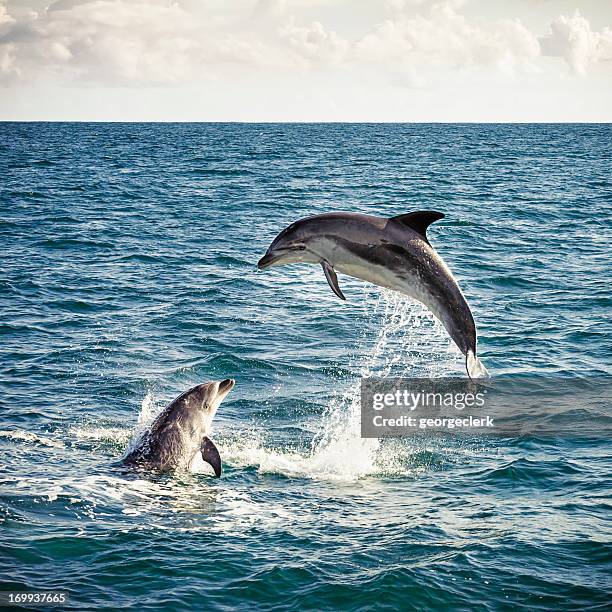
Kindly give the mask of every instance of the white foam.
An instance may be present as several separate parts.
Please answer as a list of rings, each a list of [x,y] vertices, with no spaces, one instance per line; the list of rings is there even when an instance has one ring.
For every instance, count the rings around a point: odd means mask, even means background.
[[[410,469],[404,459],[409,448],[400,444],[382,446],[378,439],[362,439],[360,416],[360,379],[350,382],[343,393],[332,400],[322,419],[310,451],[301,452],[273,447],[264,443],[255,431],[242,436],[235,436],[233,441],[220,444],[224,460],[237,467],[257,466],[258,472],[282,474],[288,476],[341,481],[353,481],[370,475],[412,475],[416,471]],[[451,342],[442,327],[426,309],[417,303],[396,293],[386,290],[373,292],[367,288],[362,303],[367,315],[381,317],[380,325],[370,353],[356,367],[360,377],[418,376],[429,377],[456,374],[463,366],[461,353]]]
[[[79,426],[77,427],[71,427],[69,433],[79,440],[89,440],[115,442],[125,442],[130,435],[130,432],[124,428],[110,427]]]
[[[65,447],[63,441],[56,440],[23,430],[17,429],[15,430],[0,430],[0,437],[7,438],[7,439],[16,440],[38,444],[51,447],[61,448]]]
[[[238,427],[230,431],[216,430],[213,435],[225,464],[235,468],[255,467],[260,473],[279,474],[287,476],[339,481],[352,481],[372,475],[413,475],[405,459],[410,449],[402,444],[382,445],[378,439],[361,439],[360,410],[360,377],[420,376],[427,377],[457,374],[463,370],[463,357],[431,313],[418,303],[394,292],[366,286],[358,307],[362,309],[363,320],[378,319],[377,330],[374,338],[368,338],[368,330],[364,327],[362,346],[367,343],[372,347],[366,356],[357,355],[349,365],[359,377],[349,382],[341,393],[332,399],[319,424],[313,443],[309,449],[282,448],[265,440],[264,429]],[[79,436],[96,440],[98,436],[116,440],[130,440],[126,452],[130,452],[164,405],[149,391],[142,401],[136,426],[131,434],[125,430],[108,428],[83,428],[76,430]],[[192,473],[212,474],[210,466],[197,454],[191,466]]]

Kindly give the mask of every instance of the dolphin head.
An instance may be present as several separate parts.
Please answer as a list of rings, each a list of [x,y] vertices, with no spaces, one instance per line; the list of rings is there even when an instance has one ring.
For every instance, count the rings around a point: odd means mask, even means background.
[[[201,409],[209,413],[214,416],[219,406],[235,385],[235,381],[232,379],[224,379],[226,380],[209,382],[199,386],[201,389]]]
[[[313,243],[313,233],[306,219],[293,223],[279,233],[273,241],[265,254],[259,261],[257,265],[258,269],[266,269],[272,266],[289,264],[294,263],[319,263],[322,258],[312,251]]]
[[[193,410],[201,414],[210,422],[216,413],[218,407],[234,386],[236,382],[232,379],[226,379],[222,381],[214,381],[201,384],[194,387],[185,393],[180,399]]]

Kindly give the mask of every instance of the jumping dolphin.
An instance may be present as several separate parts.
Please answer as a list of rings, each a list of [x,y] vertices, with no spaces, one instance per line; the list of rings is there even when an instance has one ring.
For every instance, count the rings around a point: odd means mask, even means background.
[[[280,232],[257,265],[261,269],[293,263],[320,263],[332,291],[341,299],[346,299],[339,286],[336,271],[406,294],[424,304],[441,322],[466,359],[466,370],[472,379],[489,375],[476,355],[476,328],[471,311],[452,273],[428,241],[426,230],[430,224],[445,217],[443,213],[432,211],[420,211],[387,218],[343,212],[316,215],[296,221]]]
[[[233,379],[227,379],[220,382],[215,381],[198,385],[185,392],[167,406],[158,416],[133,450],[122,460],[125,465],[148,468],[162,471],[187,469],[199,451],[204,461],[211,465],[217,477],[221,476],[221,458],[215,445],[209,438],[212,421],[218,407],[236,383]]]

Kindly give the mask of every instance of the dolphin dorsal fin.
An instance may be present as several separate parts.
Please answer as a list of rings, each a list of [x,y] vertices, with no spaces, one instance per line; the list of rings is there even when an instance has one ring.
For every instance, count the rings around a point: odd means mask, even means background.
[[[426,233],[426,231],[430,224],[445,217],[443,213],[436,211],[417,211],[415,212],[400,215],[390,218],[389,221],[401,224],[415,231],[429,244]]]

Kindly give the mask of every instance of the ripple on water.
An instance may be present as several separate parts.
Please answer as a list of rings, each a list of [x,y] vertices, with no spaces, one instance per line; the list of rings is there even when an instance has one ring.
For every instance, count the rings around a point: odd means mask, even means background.
[[[256,271],[256,263],[281,228],[300,217],[336,209],[391,216],[419,208],[444,210],[446,218],[429,229],[430,240],[454,272],[475,314],[482,360],[494,374],[514,378],[522,373],[586,378],[609,373],[610,233],[609,186],[610,126],[396,125],[34,124],[0,126],[0,156],[8,169],[0,190],[4,213],[0,225],[0,396],[3,400],[0,439],[0,523],[5,587],[20,590],[69,590],[78,609],[119,607],[245,609],[299,608],[326,609],[603,609],[609,604],[609,449],[602,437],[418,438],[376,441],[359,437],[359,377],[464,375],[463,358],[428,312],[405,298],[341,276],[346,303],[335,299],[317,265]],[[238,384],[219,410],[213,434],[224,461],[224,478],[213,479],[208,465],[196,460],[190,472],[170,476],[127,471],[119,461],[159,410],[192,384],[232,376]],[[580,405],[558,425],[585,420]]]

